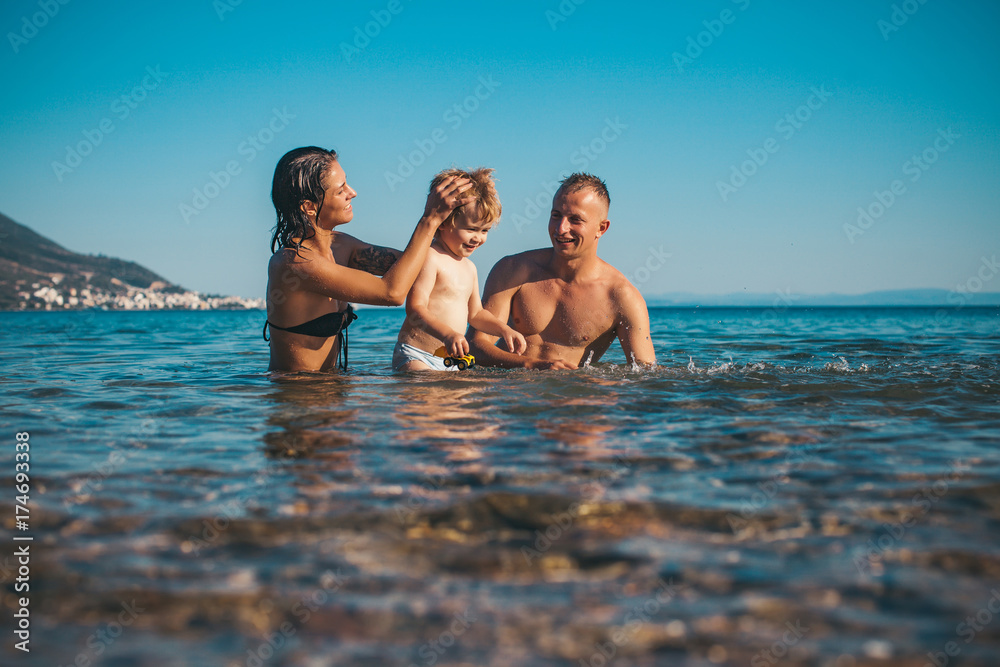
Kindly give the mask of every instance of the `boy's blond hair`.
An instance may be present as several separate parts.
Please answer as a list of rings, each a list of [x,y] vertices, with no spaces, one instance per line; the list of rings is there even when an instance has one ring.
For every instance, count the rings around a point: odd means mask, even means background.
[[[455,217],[458,211],[469,205],[475,205],[483,220],[492,227],[498,223],[501,215],[501,205],[493,177],[494,169],[490,168],[480,168],[470,171],[453,168],[442,171],[435,176],[430,186],[431,191],[446,178],[452,176],[467,178],[472,182],[472,187],[463,193],[463,196],[475,196],[475,201],[454,209],[442,225],[454,225]]]

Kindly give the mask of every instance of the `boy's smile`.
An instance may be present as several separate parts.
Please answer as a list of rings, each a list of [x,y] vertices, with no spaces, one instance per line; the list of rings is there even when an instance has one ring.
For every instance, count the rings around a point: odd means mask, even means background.
[[[477,248],[485,243],[488,231],[493,225],[484,221],[474,206],[456,212],[452,224],[440,227],[438,235],[439,242],[449,253],[459,259],[469,257]]]

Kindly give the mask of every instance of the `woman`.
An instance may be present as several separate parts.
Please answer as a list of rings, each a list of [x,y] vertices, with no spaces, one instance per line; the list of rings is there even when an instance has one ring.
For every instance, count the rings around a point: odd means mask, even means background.
[[[436,230],[453,209],[472,200],[459,198],[472,185],[466,178],[448,178],[429,193],[423,215],[403,253],[364,243],[335,230],[353,219],[352,200],[357,194],[347,183],[336,152],[315,147],[294,148],[278,161],[272,185],[272,199],[278,217],[271,243],[272,255],[268,268],[266,340],[270,328],[270,371],[323,371],[335,368],[349,323],[356,318],[348,301],[377,305],[401,305],[420,270]],[[344,344],[344,364],[346,368],[347,352]]]

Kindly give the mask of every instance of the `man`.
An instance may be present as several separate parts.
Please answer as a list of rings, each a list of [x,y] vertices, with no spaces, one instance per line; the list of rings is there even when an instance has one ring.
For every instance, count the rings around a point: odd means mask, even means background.
[[[594,175],[575,173],[564,180],[555,195],[548,227],[552,248],[532,250],[503,258],[493,268],[487,280],[483,297],[483,307],[524,335],[528,348],[522,356],[495,345],[498,338],[472,329],[470,340],[478,365],[511,368],[548,369],[572,369],[599,360],[615,338],[619,340],[627,360],[636,364],[656,365],[646,304],[640,293],[620,272],[597,256],[598,241],[609,228],[608,214],[610,199],[605,183]]]

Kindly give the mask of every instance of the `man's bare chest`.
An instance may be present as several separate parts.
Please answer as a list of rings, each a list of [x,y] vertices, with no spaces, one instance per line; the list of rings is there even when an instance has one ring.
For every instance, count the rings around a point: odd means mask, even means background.
[[[512,313],[515,328],[525,335],[539,335],[547,342],[575,346],[586,345],[613,329],[615,322],[615,311],[606,289],[599,285],[576,286],[553,280],[525,283],[516,295],[512,304]]]

